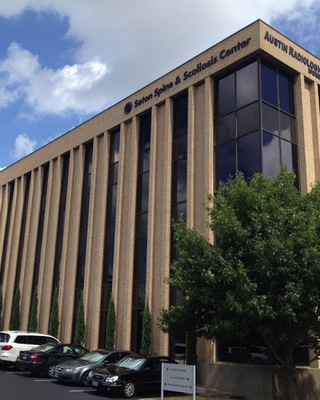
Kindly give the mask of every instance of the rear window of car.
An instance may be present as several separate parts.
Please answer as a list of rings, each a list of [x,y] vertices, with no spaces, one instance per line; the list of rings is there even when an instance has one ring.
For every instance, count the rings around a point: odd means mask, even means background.
[[[29,335],[18,335],[15,340],[15,343],[26,344],[37,345],[41,345],[50,342],[57,342],[53,338],[45,336]]]
[[[10,335],[9,334],[0,332],[0,342],[4,343],[8,343],[10,338]]]

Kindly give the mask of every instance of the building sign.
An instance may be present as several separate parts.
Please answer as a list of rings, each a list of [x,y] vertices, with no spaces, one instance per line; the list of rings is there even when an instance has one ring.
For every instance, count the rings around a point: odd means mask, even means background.
[[[295,48],[287,44],[279,39],[275,36],[269,33],[269,31],[266,31],[264,38],[264,40],[268,41],[271,45],[272,44],[279,49],[308,67],[308,74],[309,74],[319,79],[320,79],[320,68],[319,64],[315,63],[309,59],[309,58],[295,50]]]
[[[162,94],[170,90],[174,87],[200,73],[206,69],[209,69],[216,64],[219,60],[223,60],[233,55],[249,45],[251,37],[246,39],[237,43],[231,47],[222,49],[219,54],[212,55],[205,61],[199,63],[192,68],[188,70],[184,71],[182,75],[177,75],[173,81],[164,82],[161,86],[157,87],[150,93],[135,100],[133,103],[129,102],[125,105],[124,110],[125,114],[129,114],[132,110],[132,108],[136,108],[142,105],[155,98],[160,98]]]
[[[180,392],[188,394],[193,394],[195,398],[196,386],[196,380],[195,365],[185,365],[179,364],[163,363],[162,366],[161,394],[163,400],[163,391],[169,391]]]

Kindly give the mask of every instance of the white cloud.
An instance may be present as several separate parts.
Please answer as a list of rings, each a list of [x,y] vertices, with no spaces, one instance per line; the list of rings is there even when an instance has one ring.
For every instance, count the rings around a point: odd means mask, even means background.
[[[32,140],[28,138],[26,134],[21,134],[16,137],[14,150],[11,153],[11,157],[16,160],[21,158],[33,152],[37,143],[35,140]]]
[[[69,28],[67,36],[77,39],[80,45],[73,49],[74,63],[54,70],[45,65],[40,65],[37,55],[14,43],[9,46],[7,59],[0,61],[0,108],[13,102],[18,98],[23,99],[35,114],[65,114],[69,112],[84,114],[100,111],[155,79],[253,21],[260,18],[270,24],[273,18],[283,15],[287,20],[293,17],[299,19],[299,15],[303,15],[306,22],[312,11],[311,6],[316,4],[316,0],[305,0],[302,5],[301,0],[244,0],[240,3],[236,0],[229,0],[227,8],[225,3],[208,0],[198,0],[196,6],[193,0],[140,0],[136,2],[129,0],[113,1],[89,0],[10,0],[10,2],[0,2],[0,15],[10,18],[15,16],[27,9],[39,12],[53,12],[69,19]]]
[[[97,60],[91,60],[81,64],[67,65],[62,68],[55,71],[41,66],[38,61],[38,57],[26,50],[16,43],[12,43],[9,48],[7,58],[0,62],[0,74],[2,74],[2,79],[0,82],[0,91],[7,95],[2,97],[0,101],[0,106],[13,101],[19,96],[24,98],[27,103],[38,113],[62,114],[71,110],[81,113],[92,112],[100,108],[103,101],[100,97],[96,98],[90,96],[90,93],[107,72],[107,67],[102,63]]]

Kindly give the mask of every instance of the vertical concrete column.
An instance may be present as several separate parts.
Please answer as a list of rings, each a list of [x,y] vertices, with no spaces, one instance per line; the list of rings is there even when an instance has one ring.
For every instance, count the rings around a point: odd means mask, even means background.
[[[3,260],[4,254],[4,249],[5,233],[6,229],[8,212],[9,190],[9,185],[7,184],[0,187],[0,269]]]
[[[84,157],[85,147],[82,145],[70,151],[70,158],[68,182],[67,196],[65,216],[65,223],[63,244],[61,266],[61,273],[59,293],[60,341],[70,342],[72,338],[72,330],[75,290],[79,233],[82,193],[82,189],[84,165]]]
[[[298,137],[298,146],[300,165],[299,164],[300,187],[301,192],[305,193],[309,191],[311,187],[311,184],[315,182],[315,171],[313,141],[313,136],[311,112],[310,87],[310,83],[306,81],[304,76],[301,74],[297,77],[295,86],[296,98],[297,135]]]
[[[188,224],[201,232],[208,235],[209,233],[207,226],[208,216],[204,206],[207,205],[207,194],[212,194],[214,189],[213,184],[213,87],[212,80],[209,76],[202,84],[195,86],[189,88],[189,113],[188,136]]]
[[[91,349],[98,347],[99,339],[100,313],[101,305],[102,276],[104,265],[103,266],[106,211],[108,182],[109,151],[110,137],[107,133],[94,139],[91,188],[88,230],[85,282],[84,295],[86,322],[86,346]]]
[[[133,277],[134,255],[135,229],[137,170],[138,138],[138,128],[139,122],[136,116],[132,120],[121,124],[120,131],[120,151],[117,200],[117,205],[115,235],[114,264],[113,290],[116,313],[116,347],[120,347],[130,349],[132,310],[132,297]]]
[[[314,173],[316,182],[320,180],[320,114],[319,109],[320,105],[319,96],[319,85],[312,81],[310,84],[311,109],[310,110],[312,130],[313,139],[313,143],[312,145],[314,153],[314,163],[315,169]]]
[[[20,281],[22,289],[21,298],[21,329],[27,329],[29,320],[30,309],[33,295],[32,288],[34,269],[38,229],[40,204],[41,198],[41,174],[38,169],[31,171],[31,176],[29,193],[29,197],[27,215],[25,230],[25,237],[23,254],[22,259],[21,274]]]
[[[40,308],[39,331],[48,332],[51,307],[51,303],[53,286],[53,278],[57,231],[61,185],[62,163],[62,159],[60,156],[59,159],[50,160],[47,188],[44,222],[39,271],[39,300]]]
[[[24,198],[24,177],[20,177],[15,180],[14,192],[11,207],[11,217],[7,247],[7,255],[5,265],[3,284],[3,297],[4,301],[3,310],[3,328],[9,328],[10,324],[11,315],[13,300],[15,293],[15,281],[19,248],[22,217]]]
[[[168,335],[164,335],[160,330],[158,326],[158,320],[160,309],[168,309],[169,305],[169,294],[170,288],[165,282],[165,278],[169,277],[170,271],[171,218],[171,188],[172,166],[172,128],[173,120],[172,116],[173,106],[171,99],[167,99],[165,103],[152,108],[152,112],[150,164],[149,203],[148,226],[147,278],[146,289],[146,297],[149,301],[149,304],[152,317],[152,346],[153,344],[152,352],[159,354],[168,354],[169,348],[169,344]]]

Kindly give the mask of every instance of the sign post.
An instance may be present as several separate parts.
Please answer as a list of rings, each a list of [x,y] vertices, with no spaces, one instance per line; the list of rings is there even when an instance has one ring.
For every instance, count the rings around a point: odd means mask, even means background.
[[[193,365],[186,365],[166,363],[162,363],[162,368],[161,391],[161,400],[163,400],[164,396],[164,390],[169,391],[180,392],[189,394],[193,394],[193,400],[197,399],[196,398],[196,367]]]

